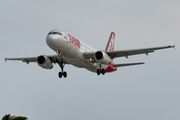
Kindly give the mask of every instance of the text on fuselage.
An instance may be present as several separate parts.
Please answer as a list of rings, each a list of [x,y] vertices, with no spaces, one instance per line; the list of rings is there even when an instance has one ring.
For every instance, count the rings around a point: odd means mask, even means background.
[[[81,46],[80,41],[74,37],[69,34],[68,35],[70,38],[70,43],[78,47],[79,49]]]

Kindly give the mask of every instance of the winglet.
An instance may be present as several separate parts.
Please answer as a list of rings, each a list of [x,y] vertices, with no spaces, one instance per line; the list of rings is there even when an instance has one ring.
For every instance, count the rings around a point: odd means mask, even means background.
[[[5,62],[7,62],[7,58],[5,58]]]
[[[173,47],[175,50],[175,45]]]

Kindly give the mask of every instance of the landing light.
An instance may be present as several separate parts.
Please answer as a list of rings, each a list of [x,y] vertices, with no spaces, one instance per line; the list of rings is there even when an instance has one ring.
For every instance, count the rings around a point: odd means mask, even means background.
[[[92,62],[93,60],[94,59],[90,58],[86,60]]]

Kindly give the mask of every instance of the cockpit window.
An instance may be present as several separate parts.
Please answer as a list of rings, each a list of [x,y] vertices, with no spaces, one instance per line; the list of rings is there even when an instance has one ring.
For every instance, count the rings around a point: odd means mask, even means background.
[[[58,32],[49,32],[49,34],[47,35],[53,34],[57,34],[62,35],[62,33]]]

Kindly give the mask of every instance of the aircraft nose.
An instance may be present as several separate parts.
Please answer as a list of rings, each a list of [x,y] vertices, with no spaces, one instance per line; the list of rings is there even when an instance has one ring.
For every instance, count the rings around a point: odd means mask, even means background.
[[[58,40],[58,36],[54,35],[47,35],[46,40],[47,45],[52,48],[52,47],[57,45]]]
[[[57,40],[57,37],[54,35],[47,35],[46,40],[47,42],[51,42]]]

